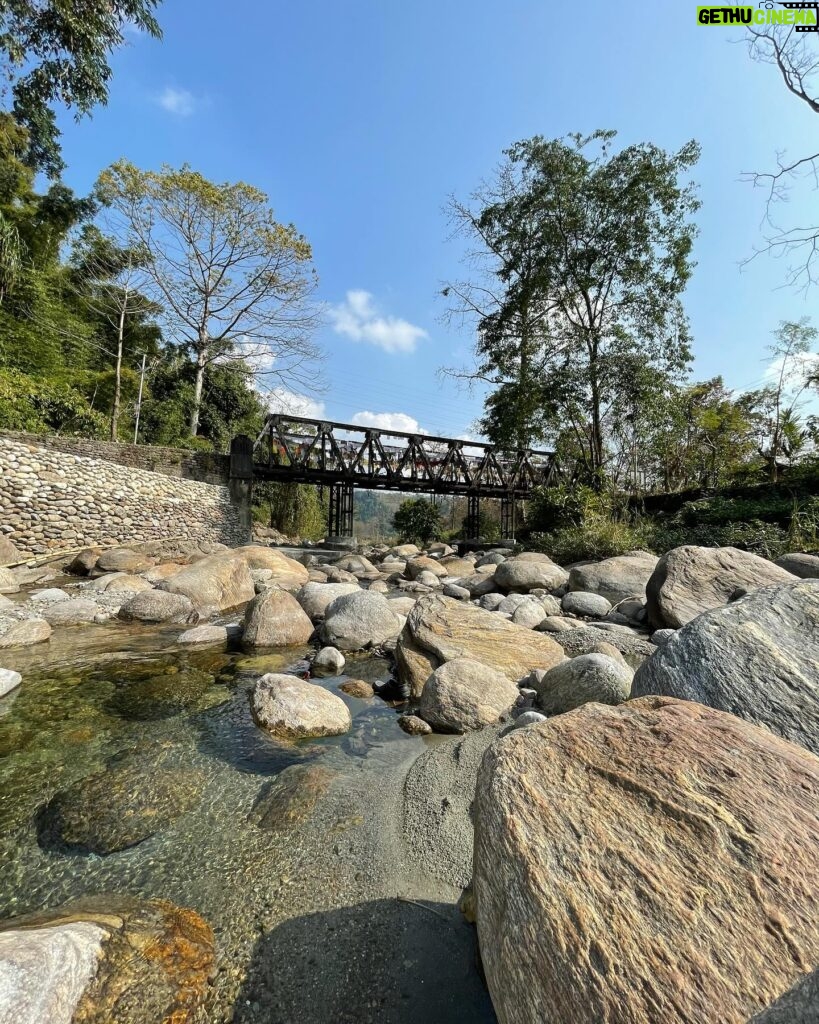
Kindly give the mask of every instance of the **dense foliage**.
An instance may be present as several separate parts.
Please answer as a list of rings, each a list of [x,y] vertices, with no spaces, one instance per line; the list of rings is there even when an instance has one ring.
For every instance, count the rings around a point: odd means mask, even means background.
[[[393,518],[393,524],[402,542],[425,545],[440,537],[443,527],[440,509],[434,501],[423,498],[412,498],[402,502]]]

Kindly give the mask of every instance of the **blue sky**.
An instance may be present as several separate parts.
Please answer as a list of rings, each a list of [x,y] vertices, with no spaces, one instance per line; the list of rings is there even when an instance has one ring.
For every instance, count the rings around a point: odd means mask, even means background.
[[[480,411],[480,399],[439,378],[438,367],[466,362],[471,346],[470,333],[442,326],[441,283],[459,275],[459,244],[449,241],[444,205],[451,192],[463,197],[491,172],[509,143],[538,133],[550,137],[602,127],[618,129],[621,143],[649,140],[672,149],[694,136],[704,148],[695,176],[701,187],[697,268],[685,298],[694,333],[696,379],[722,374],[735,389],[758,384],[765,373],[765,347],[780,319],[814,315],[817,297],[780,288],[786,267],[763,257],[741,272],[739,264],[761,239],[762,196],[740,180],[741,171],[770,168],[779,149],[799,155],[814,150],[818,120],[786,92],[773,68],[752,64],[735,28],[697,26],[694,3],[592,2],[572,6],[539,0],[412,2],[302,0],[298,3],[200,0],[166,0],[160,10],[164,42],[136,36],[115,56],[110,105],[78,124],[63,118],[67,181],[79,192],[89,189],[100,169],[123,155],[144,168],[187,162],[214,180],[246,180],[266,190],[280,220],[293,221],[311,242],[329,322],[317,339],[326,354],[327,390],[305,404],[333,419],[367,421],[366,413],[384,417],[379,424],[409,427],[413,420],[429,432],[464,435]]]

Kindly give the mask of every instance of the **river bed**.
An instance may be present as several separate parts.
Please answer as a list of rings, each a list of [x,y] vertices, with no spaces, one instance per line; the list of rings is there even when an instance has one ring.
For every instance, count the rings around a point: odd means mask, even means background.
[[[402,838],[403,785],[408,769],[424,750],[451,737],[407,737],[396,725],[396,710],[379,699],[361,700],[341,694],[337,687],[348,676],[374,682],[389,678],[389,663],[373,656],[350,657],[343,676],[315,680],[340,695],[350,707],[354,725],[347,735],[293,744],[277,743],[254,725],[247,696],[259,674],[296,668],[307,648],[247,654],[237,647],[186,650],[176,645],[179,627],[147,627],[113,623],[56,630],[48,644],[3,653],[3,666],[23,673],[23,686],[0,702],[0,914],[5,917],[54,906],[87,894],[114,893],[163,898],[199,912],[215,928],[218,966],[201,1019],[278,1024],[361,1022],[405,1024],[495,1020],[477,965],[474,933],[454,908],[458,886],[432,877],[412,862]]]

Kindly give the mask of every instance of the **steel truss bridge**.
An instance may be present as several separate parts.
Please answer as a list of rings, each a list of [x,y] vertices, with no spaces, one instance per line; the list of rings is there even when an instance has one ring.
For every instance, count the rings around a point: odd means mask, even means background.
[[[502,452],[495,446],[457,439],[384,430],[272,413],[252,447],[253,479],[309,484],[330,488],[329,536],[350,538],[353,534],[354,488],[462,496],[467,498],[467,535],[472,540],[479,536],[480,498],[500,499],[503,536],[513,539],[515,531],[516,502],[529,497],[535,487],[554,484],[559,474],[554,452],[527,450]]]

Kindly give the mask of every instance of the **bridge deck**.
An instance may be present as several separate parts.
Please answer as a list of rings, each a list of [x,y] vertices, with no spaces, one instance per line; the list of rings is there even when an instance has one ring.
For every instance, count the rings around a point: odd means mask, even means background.
[[[273,414],[267,417],[264,428],[254,444],[253,468],[254,478],[321,485],[415,492],[515,499],[527,498],[536,486],[553,484],[558,472],[554,453],[549,451],[520,450],[510,454],[500,452],[496,446],[458,439],[383,430],[317,419]]]

